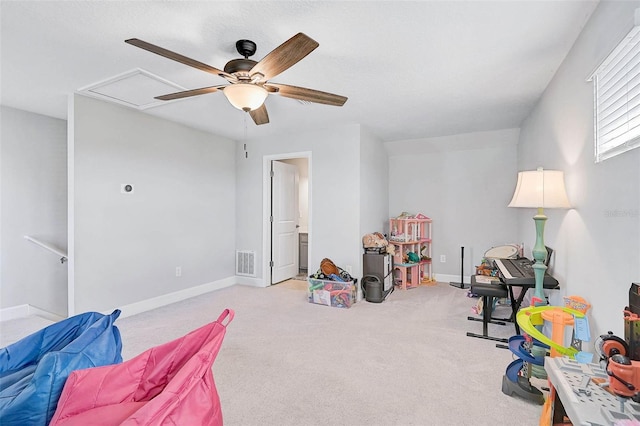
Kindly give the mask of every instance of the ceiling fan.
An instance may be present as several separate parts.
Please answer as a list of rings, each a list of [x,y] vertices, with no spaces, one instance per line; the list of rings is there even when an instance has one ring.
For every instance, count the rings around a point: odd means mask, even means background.
[[[269,80],[291,67],[320,45],[314,40],[302,33],[298,33],[283,43],[257,62],[248,58],[256,52],[256,44],[252,41],[243,39],[236,42],[236,49],[244,58],[230,60],[222,71],[206,64],[136,38],[124,40],[129,44],[226,79],[228,84],[211,86],[178,92],[155,97],[160,100],[171,100],[222,91],[233,106],[250,114],[254,122],[258,125],[269,123],[269,118],[264,102],[269,93],[303,101],[337,106],[341,106],[347,101],[346,97],[316,90],[271,82]]]

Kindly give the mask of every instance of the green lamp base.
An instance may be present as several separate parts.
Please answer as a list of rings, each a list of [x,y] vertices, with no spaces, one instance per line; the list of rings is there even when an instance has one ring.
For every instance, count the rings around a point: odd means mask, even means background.
[[[535,286],[534,297],[532,301],[532,305],[547,305],[543,290],[543,285],[544,277],[547,267],[544,263],[547,256],[547,251],[544,242],[544,228],[547,218],[542,208],[538,208],[538,213],[533,218],[535,222],[536,230],[536,241],[532,251],[535,262],[533,266],[535,278]]]

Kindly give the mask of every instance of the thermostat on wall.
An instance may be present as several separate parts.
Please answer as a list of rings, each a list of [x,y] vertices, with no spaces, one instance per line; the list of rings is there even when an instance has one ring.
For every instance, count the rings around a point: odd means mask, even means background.
[[[134,188],[132,184],[121,184],[121,193],[126,194],[133,194],[134,190]]]

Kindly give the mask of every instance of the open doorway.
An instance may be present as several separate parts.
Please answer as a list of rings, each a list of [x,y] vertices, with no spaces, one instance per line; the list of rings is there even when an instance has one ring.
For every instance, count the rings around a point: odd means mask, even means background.
[[[265,157],[265,170],[268,181],[268,197],[264,197],[265,227],[265,254],[264,258],[265,284],[272,285],[294,278],[307,277],[309,265],[309,244],[311,237],[310,203],[311,199],[310,160],[310,153],[296,153],[298,154]]]

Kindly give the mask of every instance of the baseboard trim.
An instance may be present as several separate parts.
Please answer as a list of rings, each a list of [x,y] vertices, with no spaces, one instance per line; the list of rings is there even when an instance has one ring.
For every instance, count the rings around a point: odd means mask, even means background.
[[[459,283],[460,279],[460,275],[439,274],[435,274],[435,277],[436,281],[449,283],[450,282],[455,282]],[[464,280],[464,283],[469,284],[470,282],[470,276],[463,276]]]
[[[237,283],[243,285],[251,286],[256,287],[263,287],[261,288],[267,287],[264,280],[260,278],[255,278],[244,276],[236,276],[235,278]]]
[[[263,279],[241,276],[231,277],[174,292],[119,307],[122,312],[120,318],[134,315],[164,306],[206,293],[228,287],[238,284],[256,287],[266,287]],[[0,321],[4,321],[32,316],[39,316],[56,322],[66,318],[28,304],[21,305],[0,309]],[[110,314],[114,309],[101,312],[105,314]]]
[[[24,304],[16,306],[0,309],[0,321],[4,321],[28,317],[31,316],[37,316],[56,322],[66,318],[64,317],[28,304]]]
[[[123,318],[141,313],[197,296],[213,291],[232,286],[238,283],[236,276],[200,285],[186,289],[166,294],[130,304],[118,308],[122,312],[119,318]],[[109,314],[114,310],[110,310],[101,312],[105,314]]]

